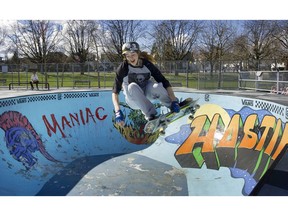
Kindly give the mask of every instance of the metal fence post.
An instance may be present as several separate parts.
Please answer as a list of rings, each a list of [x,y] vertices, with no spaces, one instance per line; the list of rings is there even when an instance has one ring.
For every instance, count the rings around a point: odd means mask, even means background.
[[[280,89],[279,88],[279,75],[280,77],[279,73],[279,69],[277,67],[276,72],[276,86],[277,92],[278,94]]]
[[[57,76],[56,80],[57,84],[57,89],[59,89],[59,67],[57,62],[56,67],[56,72]]]
[[[188,77],[189,69],[189,63],[190,62],[186,61],[186,88],[188,88],[189,84],[188,79],[189,81],[189,75]]]

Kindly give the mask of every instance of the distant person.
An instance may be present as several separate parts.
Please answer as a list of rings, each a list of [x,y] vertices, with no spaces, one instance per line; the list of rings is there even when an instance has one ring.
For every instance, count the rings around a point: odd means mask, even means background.
[[[31,89],[34,90],[34,88],[33,84],[35,84],[37,89],[38,90],[39,90],[38,86],[39,82],[39,79],[37,73],[36,74],[35,70],[31,76],[30,85],[31,85]]]
[[[288,95],[288,87],[284,87],[282,90],[281,94],[286,95]]]
[[[278,91],[277,93],[277,88],[274,84],[271,88],[271,93],[276,93],[277,95]]]
[[[154,59],[145,52],[141,52],[137,42],[128,42],[123,45],[122,52],[124,59],[117,70],[112,92],[112,97],[116,118],[115,117],[116,123],[122,126],[124,125],[124,116],[120,108],[118,96],[122,88],[125,96],[126,103],[133,109],[141,110],[147,120],[150,121],[158,117],[156,109],[154,105],[151,101],[153,99],[157,99],[165,106],[174,112],[179,112],[180,108],[178,100],[175,96],[170,83],[162,74],[158,68],[152,63]],[[152,76],[155,81],[150,80]]]

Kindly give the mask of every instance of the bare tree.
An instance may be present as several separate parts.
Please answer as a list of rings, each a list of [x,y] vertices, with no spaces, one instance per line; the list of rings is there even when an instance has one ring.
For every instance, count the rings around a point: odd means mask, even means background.
[[[28,58],[31,62],[36,63],[40,63],[45,64],[47,61],[48,54],[55,51],[60,41],[59,34],[61,30],[61,26],[51,21],[45,20],[26,20],[22,21],[18,21],[13,28],[13,33],[9,37],[13,43],[16,51],[20,56]]]
[[[92,47],[91,52],[95,54],[96,61],[98,61],[100,60],[101,42],[101,26],[99,22],[100,21],[91,21],[90,33],[92,38]]]
[[[129,41],[138,41],[140,38],[145,37],[145,30],[143,22],[139,20],[103,20],[101,23],[103,29],[102,34],[102,44],[103,52],[108,60],[112,61],[113,62],[122,60],[122,48],[123,44]]]
[[[208,61],[210,65],[210,74],[212,75],[215,65],[218,64],[219,69],[220,73],[222,69],[222,65],[221,61],[224,60],[231,50],[233,45],[233,41],[235,37],[235,29],[231,21],[221,20],[215,20],[206,22],[206,27],[201,36],[200,50],[200,54],[203,61]]]
[[[14,52],[19,58],[23,57],[27,58],[30,62],[35,63],[41,63],[42,67],[40,72],[45,74],[45,83],[48,79],[46,71],[47,71],[47,65],[46,65],[49,53],[54,52],[57,48],[58,43],[60,42],[59,33],[61,30],[61,26],[51,21],[43,20],[24,20],[22,21],[17,21],[15,25],[12,26],[12,33],[9,37],[13,44],[14,48]]]
[[[232,55],[232,56],[234,59],[245,60],[249,58],[249,49],[247,36],[243,34],[236,36],[233,42]]]
[[[0,46],[4,45],[4,42],[7,36],[7,33],[5,28],[2,28],[0,25]]]
[[[243,34],[239,35],[237,35],[233,42],[233,45],[231,53],[231,58],[238,63],[236,63],[239,71],[244,70],[243,65],[244,67],[244,62],[248,60],[249,58],[249,48],[247,36]]]
[[[64,31],[64,37],[65,41],[69,46],[65,49],[70,55],[74,61],[80,64],[81,74],[84,74],[85,70],[85,62],[90,61],[95,61],[95,59],[99,59],[98,36],[98,31],[97,33],[99,27],[97,21],[93,20],[71,20],[66,22],[66,28]]]
[[[192,48],[196,43],[199,34],[202,30],[203,26],[203,22],[199,20],[164,20],[154,25],[154,34],[155,42],[153,50],[155,55],[159,58],[163,60],[182,60],[186,58],[190,53],[192,56]]]
[[[249,20],[244,22],[244,30],[248,40],[249,52],[250,59],[252,60],[255,66],[255,70],[259,70],[260,68],[260,60],[267,58],[272,58],[272,55],[275,53],[276,49],[274,41],[275,43],[275,37],[274,37],[277,28],[275,24],[275,21],[267,20]]]
[[[64,31],[64,34],[65,42],[67,42],[68,46],[66,50],[71,56],[74,61],[80,63],[84,63],[88,60],[90,52],[91,51],[93,42],[91,33],[92,29],[94,26],[94,22],[90,20],[70,20],[72,21],[67,21],[67,27]]]
[[[6,49],[4,48],[6,37],[7,39],[7,32],[5,28],[0,26],[0,51],[2,51],[6,52]]]
[[[286,20],[278,20],[280,21],[276,21],[277,26],[277,30],[275,34],[275,38],[276,38],[280,45],[280,46],[277,53],[278,53],[281,60],[285,62],[286,68],[287,70],[288,68],[288,21]]]

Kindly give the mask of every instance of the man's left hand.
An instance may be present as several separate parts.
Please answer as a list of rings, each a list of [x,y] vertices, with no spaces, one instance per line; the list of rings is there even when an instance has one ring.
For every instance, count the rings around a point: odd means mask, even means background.
[[[171,105],[171,111],[176,113],[180,112],[180,106],[178,102],[179,101],[173,101]]]

